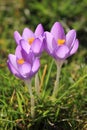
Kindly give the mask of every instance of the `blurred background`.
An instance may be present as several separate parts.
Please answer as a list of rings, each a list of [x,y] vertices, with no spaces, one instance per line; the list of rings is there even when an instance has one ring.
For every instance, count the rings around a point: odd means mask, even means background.
[[[71,29],[73,28],[77,30],[79,39],[80,39],[80,43],[81,45],[85,45],[87,41],[87,0],[67,0],[67,3],[66,0],[27,0],[0,0],[0,48],[4,46],[5,47],[9,46],[11,48],[12,46],[13,32],[16,30],[20,31],[20,33],[22,32],[23,28],[27,26],[33,30],[36,28],[37,24],[42,23],[45,29],[46,30],[50,30],[50,29],[52,25],[55,21],[60,21],[63,25],[66,31],[67,31],[69,27]]]

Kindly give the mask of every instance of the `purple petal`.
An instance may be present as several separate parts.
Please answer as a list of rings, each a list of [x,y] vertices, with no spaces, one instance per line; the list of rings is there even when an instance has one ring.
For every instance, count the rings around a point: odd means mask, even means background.
[[[33,63],[32,70],[33,73],[35,74],[38,70],[40,66],[40,62],[38,58],[36,58]]]
[[[34,54],[31,49],[30,52],[27,54],[22,48],[22,55],[24,60],[32,65],[35,58]]]
[[[55,43],[54,39],[52,34],[48,32],[45,32],[46,40],[45,48],[49,54],[53,53],[54,49],[53,47],[53,43]]]
[[[61,59],[65,59],[68,53],[69,53],[69,49],[66,45],[62,45],[64,46],[59,46],[61,47],[57,48],[57,50],[55,50],[55,57]]]
[[[9,61],[16,70],[17,71],[18,71],[17,60],[16,56],[12,54],[8,54],[10,55],[8,57]]]
[[[70,55],[71,55],[75,53],[76,53],[77,49],[78,51],[79,43],[78,39],[76,39],[76,40],[71,51],[70,50]]]
[[[34,58],[34,54],[31,53],[33,53],[31,49],[31,47],[25,40],[21,40],[21,50],[23,59],[31,64],[32,64]]]
[[[33,52],[31,50],[28,55],[26,57],[26,61],[30,63],[31,65],[32,66],[35,59],[35,56]]]
[[[37,37],[43,34],[44,32],[44,30],[42,24],[40,24],[36,27],[35,34],[36,38]]]
[[[15,54],[18,59],[21,59],[22,57],[21,50],[21,46],[19,44],[16,48]]]
[[[23,30],[22,38],[23,37],[27,42],[29,38],[34,38],[36,36],[34,34],[30,29],[26,28]]]
[[[76,38],[76,31],[75,30],[71,30],[67,33],[66,38],[66,45],[69,47],[71,47],[73,44]]]
[[[28,78],[30,74],[31,70],[31,65],[30,64],[25,62],[24,64],[20,65],[19,65],[18,69],[19,67],[19,71],[21,75],[25,78]]]
[[[55,22],[51,29],[51,32],[55,38],[56,42],[58,39],[65,39],[65,35],[64,30],[62,26],[59,22]]]
[[[35,39],[31,46],[32,51],[36,54],[40,54],[41,52],[42,43],[41,40],[37,39]]]
[[[14,75],[20,78],[22,78],[22,77],[18,69],[17,60],[16,56],[11,54],[9,54],[7,63],[10,70]]]
[[[16,77],[21,78],[23,77],[20,75],[20,74],[9,61],[8,59],[7,63],[8,67],[12,74],[13,73]]]
[[[19,42],[22,38],[18,31],[15,31],[14,34],[14,38],[16,42],[16,44],[19,44]]]
[[[27,43],[29,42],[26,42],[26,41],[22,39],[20,42],[21,44],[22,49],[28,54],[31,46]]]

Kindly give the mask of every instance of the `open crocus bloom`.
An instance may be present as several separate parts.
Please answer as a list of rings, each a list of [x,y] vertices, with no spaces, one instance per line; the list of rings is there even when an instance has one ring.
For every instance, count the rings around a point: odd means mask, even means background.
[[[45,32],[46,40],[45,48],[49,55],[50,55],[56,59],[54,60],[60,60],[58,61],[66,59],[68,57],[76,52],[78,48],[79,44],[78,39],[76,39],[76,31],[74,29],[69,31],[65,36],[64,30],[62,26],[59,22],[55,22],[53,26],[52,27],[50,32]]]
[[[36,58],[32,51],[31,51],[29,47],[25,46],[23,49],[22,47],[23,45],[22,44],[24,44],[24,40],[21,40],[21,44],[22,46],[18,45],[15,52],[15,55],[11,54],[9,54],[7,63],[10,71],[17,77],[25,80],[30,79],[31,79],[34,74],[35,76],[35,74],[38,70],[40,66],[40,63],[38,58]]]
[[[31,45],[31,50],[33,51],[35,55],[40,55],[44,49],[44,44],[43,39],[44,39],[43,35],[44,31],[43,27],[40,23],[36,28],[35,32],[34,33],[28,28],[26,28],[23,30],[22,37],[17,30],[16,32],[15,30],[14,34],[14,38],[16,42],[17,46],[18,45],[20,44],[20,40],[23,39],[24,39],[26,44],[27,42],[30,47]]]

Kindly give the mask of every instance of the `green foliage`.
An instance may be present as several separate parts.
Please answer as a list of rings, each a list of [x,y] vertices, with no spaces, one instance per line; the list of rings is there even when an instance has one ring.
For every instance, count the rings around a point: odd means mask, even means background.
[[[68,28],[74,28],[78,30],[79,38],[83,45],[87,40],[86,36],[87,26],[87,14],[86,12],[87,0],[60,0],[50,0],[52,1],[46,0],[17,0],[13,1],[9,0],[1,0],[0,3],[0,130],[28,130],[26,129],[35,130],[49,130],[54,129],[62,130],[60,129],[67,130],[86,130],[87,128],[87,70],[87,50],[84,46],[80,46],[78,53],[74,56],[68,59],[69,62],[64,64],[60,77],[60,83],[57,97],[55,98],[52,97],[52,92],[55,80],[56,71],[56,67],[52,58],[44,54],[41,61],[41,68],[39,72],[40,81],[41,85],[41,95],[38,97],[35,93],[35,100],[37,101],[35,105],[35,111],[36,115],[34,121],[30,115],[30,96],[26,87],[23,82],[16,78],[8,71],[6,61],[7,63],[7,57],[10,52],[14,53],[15,43],[13,38],[13,34],[15,30],[22,32],[23,28],[27,26],[34,30],[37,24],[42,23],[46,30],[50,30],[52,24],[56,21],[61,21],[67,32]],[[45,66],[45,74],[43,77],[44,67]],[[34,91],[34,84],[33,89]],[[34,78],[33,81],[34,83]]]
[[[43,79],[43,84],[41,88],[41,94],[42,95],[38,96],[35,94],[36,105],[35,103],[35,116],[34,121],[32,118],[31,120],[30,109],[30,97],[27,89],[23,82],[21,82],[9,73],[7,69],[5,70],[7,74],[4,74],[4,69],[0,70],[1,75],[0,79],[4,81],[3,82],[1,86],[0,84],[0,126],[2,130],[5,129],[11,129],[9,130],[16,129],[23,129],[38,130],[42,129],[43,130],[54,129],[54,128],[58,129],[62,129],[66,130],[69,129],[74,130],[72,129],[78,130],[83,129],[85,130],[86,126],[86,118],[87,112],[86,108],[87,96],[87,80],[86,82],[87,74],[87,73],[84,72],[87,70],[87,66],[84,64],[81,68],[81,64],[79,64],[79,61],[76,61],[74,56],[74,61],[65,65],[62,69],[62,71],[60,79],[60,85],[58,90],[58,94],[56,98],[52,97],[53,83],[54,85],[56,71],[56,67],[53,61],[51,62],[52,59],[50,57],[47,67],[44,78]],[[42,65],[42,67],[39,73],[41,75],[43,75],[44,68]],[[40,82],[41,82],[42,78],[41,76],[40,78]],[[43,85],[48,85],[44,89],[45,86]],[[43,64],[43,60],[40,62]],[[33,88],[34,90],[34,85]]]
[[[87,1],[85,0],[67,0],[67,3],[66,0],[54,0],[56,1],[52,0],[51,1],[47,0],[29,0],[31,1],[26,0],[25,5],[26,8],[29,9],[30,13],[30,15],[25,14],[26,19],[30,22],[28,23],[32,23],[32,25],[36,25],[41,22],[46,27],[44,28],[49,29],[55,21],[60,21],[60,20],[66,23],[69,27],[74,27],[72,28],[78,29],[80,30],[84,28],[84,30],[87,24],[87,15],[86,11]]]

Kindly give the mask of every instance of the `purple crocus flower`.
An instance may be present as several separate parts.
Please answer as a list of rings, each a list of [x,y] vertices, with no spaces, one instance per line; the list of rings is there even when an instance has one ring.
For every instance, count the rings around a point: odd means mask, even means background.
[[[60,60],[58,61],[64,60],[68,57],[75,53],[77,51],[79,44],[79,42],[77,38],[76,37],[76,31],[74,29],[70,30],[65,36],[64,30],[62,26],[59,22],[55,22],[53,26],[52,27],[50,32],[45,32],[46,40],[45,48],[49,55],[50,54],[53,58],[54,56],[55,60]]]
[[[26,41],[23,40],[23,39],[21,40],[20,41],[21,45],[18,45],[15,52],[15,55],[11,54],[9,54],[7,63],[10,71],[17,77],[25,80],[31,79],[34,74],[35,76],[35,74],[38,70],[40,66],[40,62],[38,58],[37,57],[36,58],[34,54],[30,49],[30,45],[29,47],[26,43]],[[25,46],[24,47],[23,44],[24,46],[24,41],[25,42]],[[22,49],[22,45],[23,47]]]
[[[55,22],[53,26],[52,27],[50,32],[45,32],[45,36],[46,40],[45,45],[45,49],[49,55],[51,55],[55,60],[55,61],[57,68],[57,72],[55,84],[53,92],[53,96],[56,96],[57,94],[59,82],[59,79],[61,68],[66,58],[67,58],[73,54],[77,51],[79,45],[79,41],[78,40],[76,37],[76,31],[74,29],[69,31],[65,36],[64,30],[62,26],[59,22]]]
[[[17,30],[16,32],[15,30],[14,34],[14,38],[16,42],[17,46],[18,45],[20,44],[20,40],[23,39],[25,40],[25,43],[29,43],[28,44],[31,48],[31,49],[34,53],[34,54],[38,56],[39,54],[39,57],[44,49],[44,41],[43,43],[44,39],[43,34],[44,34],[44,30],[42,25],[40,24],[36,27],[35,32],[33,32],[28,28],[26,28],[23,30],[22,37]]]

